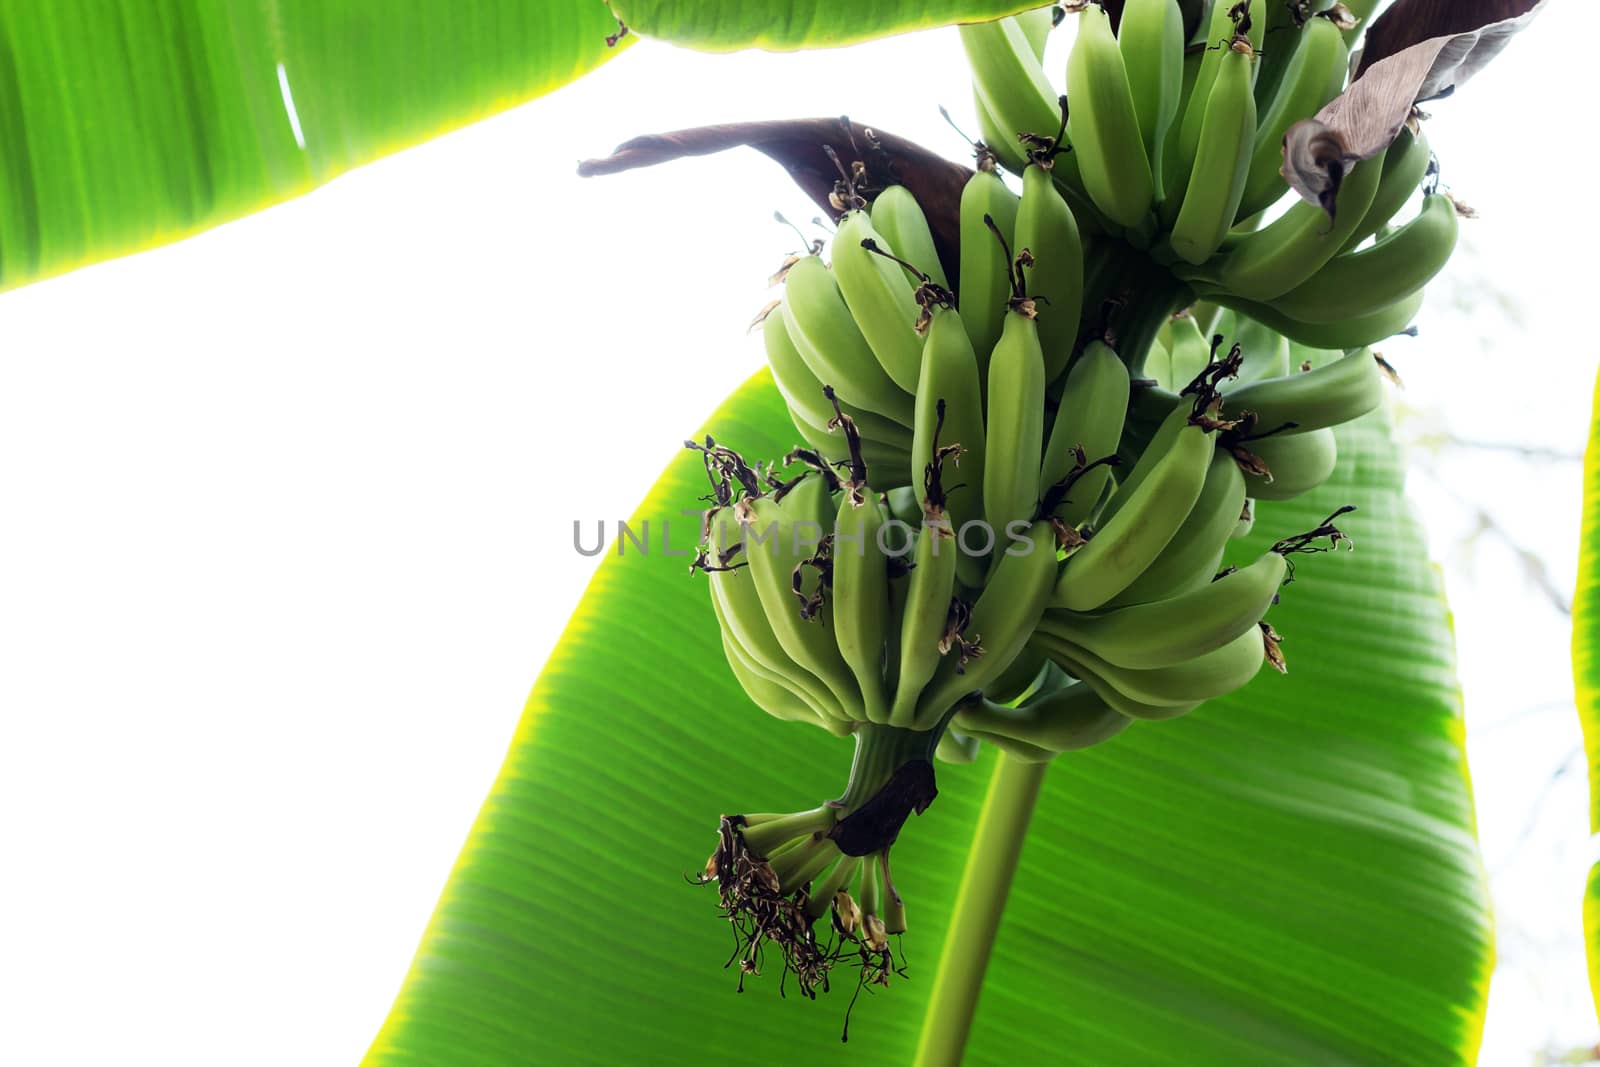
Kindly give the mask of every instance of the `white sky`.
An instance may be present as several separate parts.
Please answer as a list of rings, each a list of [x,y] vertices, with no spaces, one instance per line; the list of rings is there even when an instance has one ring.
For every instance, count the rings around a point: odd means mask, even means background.
[[[306,198],[171,247],[0,296],[0,500],[0,856],[0,1062],[39,1065],[159,1060],[165,1064],[351,1064],[384,1014],[536,675],[593,567],[571,550],[571,522],[628,514],[678,442],[762,357],[742,328],[769,296],[763,281],[795,239],[768,220],[774,207],[801,221],[816,213],[766,158],[742,152],[619,177],[580,182],[572,165],[636,133],[735,119],[846,113],[959,156],[935,106],[970,115],[959,44],[949,30],[839,52],[708,57],[646,44],[561,93],[351,175]],[[1501,954],[1483,1063],[1528,1065],[1537,1049],[1600,1038],[1585,988],[1577,911],[1590,855],[1563,619],[1529,588],[1515,556],[1491,536],[1463,550],[1478,507],[1572,585],[1579,468],[1455,449],[1412,480],[1456,610],[1480,819],[1496,892]],[[1586,183],[1599,163],[1591,134],[1568,126],[1587,64],[1584,6],[1555,4],[1497,65],[1435,111],[1429,131],[1451,185],[1483,212],[1442,284],[1472,308],[1452,315],[1442,294],[1423,315],[1424,339],[1387,349],[1409,384],[1410,428],[1577,452],[1582,446],[1598,348],[1587,254],[1598,240]]]

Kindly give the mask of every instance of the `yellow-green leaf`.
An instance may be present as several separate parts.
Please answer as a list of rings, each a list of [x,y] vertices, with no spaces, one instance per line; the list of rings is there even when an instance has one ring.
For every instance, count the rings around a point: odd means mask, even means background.
[[[1340,430],[1341,466],[1327,485],[1297,502],[1261,506],[1246,554],[1313,526],[1342,503],[1361,509],[1340,520],[1356,551],[1304,557],[1270,617],[1283,639],[1289,674],[1264,671],[1247,689],[1176,721],[1138,724],[1106,745],[1059,759],[1047,777],[982,995],[965,1061],[973,1064],[1448,1065],[1475,1061],[1492,953],[1486,886],[1475,838],[1448,610],[1402,491],[1402,468],[1381,412]],[[994,756],[939,769],[939,798],[900,832],[894,878],[909,907],[908,976],[860,998],[844,1052],[838,1038],[851,978],[815,1002],[778,995],[778,960],[740,996],[725,963],[734,939],[714,913],[714,890],[684,884],[711,851],[721,812],[798,809],[839,794],[852,746],[815,728],[768,719],[743,696],[725,666],[702,577],[660,550],[660,519],[672,519],[675,551],[694,542],[693,521],[677,517],[707,490],[701,465],[686,453],[669,467],[633,521],[651,520],[652,551],[608,558],[532,692],[524,717],[368,1063],[429,1065],[763,1063],[912,1062],[936,962]],[[707,424],[718,440],[754,456],[777,457],[793,442],[781,400],[764,373],[739,390]]]
[[[595,67],[615,51],[604,40],[617,26],[600,0],[465,0],[450,4],[341,0],[0,0],[0,289],[174,240],[307,191],[346,170],[545,93]]]

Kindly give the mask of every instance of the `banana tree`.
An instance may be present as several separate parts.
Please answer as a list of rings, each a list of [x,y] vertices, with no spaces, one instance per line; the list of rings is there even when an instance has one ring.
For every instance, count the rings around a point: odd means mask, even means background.
[[[968,765],[940,769],[937,799],[895,845],[895,881],[915,888],[910,968],[858,1008],[851,1049],[928,1063],[1025,1057],[1042,1062],[1469,1062],[1476,1051],[1493,942],[1464,766],[1448,612],[1404,496],[1387,415],[1381,409],[1337,429],[1338,465],[1314,491],[1258,509],[1255,532],[1231,541],[1227,563],[1245,563],[1273,547],[1279,532],[1320,529],[1342,507],[1356,554],[1310,560],[1271,618],[1295,654],[1288,675],[1266,674],[1173,723],[1140,723],[1106,743],[1056,759],[998,731]],[[762,716],[729,668],[712,600],[676,560],[630,558],[605,563],[531,697],[520,728],[371,1058],[373,1062],[684,1061],[726,1033],[744,1049],[795,1060],[836,1048],[839,1032],[817,1004],[787,1003],[763,980],[735,999],[722,929],[677,875],[705,857],[719,811],[834,795],[844,769],[836,737]],[[707,49],[825,47],[910,28],[1010,15],[1026,4],[913,4],[790,16],[788,5],[648,4],[545,6],[479,4],[447,27],[354,2],[280,5],[258,12],[123,20],[122,36],[95,34],[81,10],[12,4],[3,11],[8,96],[3,284],[13,285],[182,234],[306,189],[376,155],[544,91],[606,59],[642,33]],[[1413,101],[1450,90],[1524,6],[1432,21],[1378,20],[1368,35],[1367,67],[1395,55],[1391,81],[1298,129],[1285,169],[1316,217],[1336,226],[1340,176],[1388,149]],[[701,431],[756,457],[786,453],[800,428],[782,382],[763,372],[732,396]],[[1177,267],[1188,292],[1118,320],[1124,348],[1149,348],[1167,311],[1202,295],[1282,329],[1285,316],[1218,279]],[[685,452],[670,464],[636,518],[677,515],[705,492],[705,456]],[[962,237],[953,202],[928,209],[937,260],[958,274]],[[771,151],[827,199],[834,177],[815,160],[816,140]],[[636,630],[638,618],[668,619],[672,641]],[[1092,192],[1077,190],[1085,217],[1109,214]],[[60,80],[62,53],[96,76]],[[625,629],[639,637],[624,646],[602,635]],[[69,117],[98,115],[96,135]],[[1032,118],[1008,127],[1053,134]],[[649,699],[624,680],[650,678]],[[968,739],[987,736],[971,712]]]

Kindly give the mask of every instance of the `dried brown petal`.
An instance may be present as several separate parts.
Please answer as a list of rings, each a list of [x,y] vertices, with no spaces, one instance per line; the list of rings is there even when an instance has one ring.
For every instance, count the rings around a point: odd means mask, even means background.
[[[1287,674],[1286,662],[1280,647],[1282,638],[1267,621],[1263,621],[1258,624],[1262,632],[1265,658],[1268,663],[1281,674]]]
[[[1348,89],[1312,117],[1293,124],[1284,135],[1282,173],[1291,188],[1305,200],[1330,212],[1342,177],[1358,162],[1381,155],[1406,123],[1416,103],[1447,95],[1486,65],[1530,20],[1546,0],[1399,0],[1371,24],[1357,60],[1355,77]]]
[[[841,175],[826,151],[831,147],[846,170],[860,183],[856,191],[869,199],[887,185],[902,184],[911,192],[927,217],[942,267],[953,284],[958,280],[959,201],[972,169],[944,158],[904,138],[843,118],[811,118],[722,124],[640,136],[620,144],[609,157],[581,161],[577,173],[586,177],[620,172],[687,157],[712,154],[740,146],[752,147],[778,162],[809,197],[831,216],[837,216],[844,204],[835,202],[835,185]]]

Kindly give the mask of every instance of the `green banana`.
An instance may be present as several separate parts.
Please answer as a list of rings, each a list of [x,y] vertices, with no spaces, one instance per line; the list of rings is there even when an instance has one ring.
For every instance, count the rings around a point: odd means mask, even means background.
[[[774,718],[820,726],[841,735],[848,730],[845,724],[826,718],[808,703],[803,694],[792,687],[782,676],[766,672],[758,667],[727,630],[723,629],[721,635],[724,653],[731,671],[746,694],[759,707]]]
[[[1201,492],[1189,514],[1170,542],[1155,559],[1127,588],[1107,602],[1106,607],[1116,608],[1166,599],[1204,586],[1211,581],[1219,569],[1226,544],[1235,535],[1246,504],[1245,481],[1238,464],[1228,452],[1216,450],[1212,456]]]
[[[1054,27],[1055,20],[1053,4],[1018,13],[1013,16],[1036,61],[1042,62],[1049,34]]]
[[[1224,308],[1217,321],[1214,332],[1222,335],[1224,350],[1236,343],[1240,346],[1241,366],[1230,387],[1235,390],[1251,382],[1280,377],[1288,374],[1290,369],[1289,342],[1287,338],[1245,315]],[[1234,393],[1229,392],[1230,401]]]
[[[959,656],[945,659],[918,701],[915,722],[917,729],[930,729],[967,693],[983,690],[991,681],[999,677],[1023,651],[1050,598],[1058,566],[1055,531],[1049,522],[1035,522],[1004,551],[999,550],[986,587],[973,605],[971,617],[965,632],[983,651],[963,665]]]
[[[1079,647],[1117,667],[1139,670],[1166,668],[1214,652],[1248,630],[1252,632],[1275,601],[1286,572],[1285,557],[1269,551],[1251,564],[1195,588],[1167,599],[1119,608],[1102,614],[1090,615],[1048,610],[1039,624],[1040,631]]]
[[[792,265],[785,276],[784,320],[790,336],[808,368],[818,380],[833,387],[844,402],[887,417],[909,428],[912,423],[912,397],[898,386],[879,363],[846,304],[834,274],[818,257],[806,256]]]
[[[962,24],[957,28],[968,59],[977,95],[1002,136],[997,140],[1015,145],[1019,133],[1050,134],[1058,128],[1060,114],[1057,94],[1017,19],[1008,17],[992,21]]]
[[[1053,381],[1063,372],[1072,354],[1077,337],[1083,293],[1084,270],[1081,239],[1073,213],[1053,180],[1053,164],[1032,163],[1023,171],[1023,190],[1014,225],[1014,247],[1028,250],[1034,262],[1027,274],[1027,292],[1036,302],[1037,328],[1044,361],[1046,383]]]
[[[1246,473],[1247,490],[1255,499],[1275,501],[1292,499],[1322,484],[1332,473],[1337,463],[1337,442],[1332,428],[1323,428],[1304,433],[1280,434],[1243,442],[1242,447],[1260,459],[1270,473],[1270,478]]]
[[[1208,51],[1203,42],[1188,41],[1184,51],[1178,112],[1170,126],[1160,153],[1162,172],[1160,183],[1163,202],[1180,200],[1188,178],[1192,157],[1184,157],[1181,144],[1182,117],[1187,111],[1194,95],[1200,71]]]
[[[1138,377],[1154,381],[1164,388],[1170,385],[1172,378],[1171,343],[1172,329],[1170,316],[1158,330],[1155,338],[1139,364]]]
[[[1369,247],[1335,256],[1306,282],[1271,301],[1280,314],[1308,323],[1335,323],[1376,313],[1418,291],[1442,269],[1454,249],[1459,229],[1457,209],[1449,196],[1439,193],[1425,196],[1419,215],[1384,235]]]
[[[1248,20],[1248,31],[1241,35],[1232,16],[1238,5],[1229,0],[1215,0],[1207,24],[1192,85],[1185,98],[1181,114],[1176,124],[1175,144],[1170,146],[1172,157],[1166,171],[1167,182],[1165,196],[1168,213],[1185,197],[1192,179],[1201,141],[1208,101],[1223,59],[1232,49],[1235,39],[1241,37],[1248,42],[1253,54],[1261,50],[1267,0],[1251,0],[1243,17]]]
[[[1414,132],[1410,125],[1405,125],[1384,154],[1378,189],[1361,223],[1347,240],[1341,252],[1353,251],[1363,240],[1379,232],[1404,206],[1425,178],[1432,159],[1431,149],[1420,127]]]
[[[918,536],[900,629],[899,671],[890,718],[891,725],[909,728],[914,722],[919,697],[948,649],[947,634],[959,553],[954,531],[940,504],[942,493],[936,493],[925,513]]]
[[[1362,348],[1315,369],[1253,383],[1228,394],[1225,399],[1225,409],[1232,418],[1248,411],[1256,415],[1255,428],[1264,433],[1292,423],[1294,429],[1281,431],[1273,436],[1304,433],[1349,422],[1376,408],[1384,397],[1383,374],[1370,349]]]
[[[988,149],[998,163],[1013,173],[1021,174],[1029,161],[1014,132],[1009,134],[1001,128],[988,109],[981,96],[974,90],[974,107],[978,117],[980,133],[984,147]]]
[[[1080,646],[1055,639],[1057,645],[1083,670],[1131,700],[1150,707],[1189,708],[1196,704],[1237,690],[1253,679],[1265,659],[1263,635],[1259,627],[1253,624],[1216,649],[1166,667],[1150,669],[1130,669],[1114,665]]]
[[[1072,682],[1060,688],[1040,695],[1013,708],[987,700],[973,702],[957,712],[951,726],[995,743],[1002,738],[1011,738],[1053,753],[1079,750],[1105,741],[1126,729],[1132,720],[1111,708],[1083,682]]]
[[[1184,522],[1203,488],[1212,451],[1212,437],[1199,425],[1184,425],[1173,433],[1169,444],[1157,452],[1153,443],[1134,469],[1147,466],[1147,473],[1135,485],[1119,488],[1113,498],[1129,494],[1119,509],[1106,520],[1089,541],[1070,555],[1056,588],[1054,603],[1071,611],[1093,611],[1124,590],[1156,559]]]
[[[1117,34],[1117,43],[1123,59],[1135,112],[1156,187],[1155,199],[1161,198],[1163,152],[1167,136],[1177,119],[1182,93],[1185,42],[1181,9],[1173,0],[1127,0],[1123,7]]]
[[[1196,700],[1175,704],[1153,704],[1136,700],[1079,660],[1092,658],[1077,647],[1039,633],[1033,641],[1059,667],[1088,686],[1093,693],[1108,706],[1130,719],[1155,721],[1178,717],[1198,707],[1202,701]]]
[[[1073,471],[1077,458],[1074,451],[1081,448],[1087,463],[1115,453],[1123,429],[1130,391],[1130,379],[1126,365],[1104,341],[1094,340],[1069,368],[1038,477],[1038,497],[1049,500],[1052,489]],[[1068,487],[1065,497],[1052,509],[1052,516],[1072,527],[1088,519],[1111,477],[1110,468],[1103,465],[1088,470]]]
[[[1424,302],[1425,289],[1419,290],[1372,314],[1330,323],[1307,323],[1280,313],[1272,306],[1232,297],[1219,297],[1227,306],[1256,320],[1293,341],[1316,348],[1331,349],[1348,349],[1378,342],[1403,331],[1415,317]]]
[[[1105,10],[1092,3],[1081,10],[1077,35],[1069,55],[1066,76],[1071,109],[1068,120],[1070,139],[1085,189],[1095,206],[1112,222],[1132,229],[1143,225],[1154,207],[1154,186],[1149,157],[1142,140],[1128,75]]]
[[[993,537],[998,539],[1010,521],[1032,521],[1039,502],[1039,465],[1043,442],[1044,363],[1035,320],[1027,311],[1013,310],[1006,314],[1003,332],[991,355],[987,379],[986,446],[982,491],[985,517]]]
[[[868,212],[855,209],[840,218],[833,244],[833,272],[844,301],[876,358],[893,382],[908,395],[915,392],[920,371],[922,338],[915,328],[921,311],[903,266],[869,248],[896,253],[873,226]]]
[[[1208,339],[1203,335],[1193,315],[1180,314],[1170,319],[1170,379],[1160,384],[1173,392],[1178,392],[1196,378],[1211,362],[1211,347]]]
[[[1125,589],[1153,562],[1176,534],[1200,495],[1211,458],[1211,438],[1200,426],[1184,426],[1176,432],[1165,450],[1139,458],[1139,468],[1149,463],[1149,474],[1129,490],[1118,489],[1116,496],[1131,495],[1080,550],[1071,554],[1056,586],[1054,602],[1070,611],[1092,611]]]
[[[844,485],[833,529],[832,574],[833,631],[839,652],[852,671],[859,686],[867,720],[878,723],[888,722],[889,698],[884,679],[884,648],[889,626],[888,558],[878,544],[879,533],[887,517],[878,496],[865,486],[851,482]]]
[[[762,325],[765,350],[775,383],[792,415],[824,433],[829,432],[827,426],[834,416],[833,408],[823,392],[823,384],[805,362],[789,333],[786,316],[779,307],[766,316]],[[905,427],[891,419],[871,413],[841,401],[841,409],[854,420],[863,437],[884,445],[909,448],[910,438]],[[841,446],[843,441],[834,434],[834,442]]]
[[[1008,302],[1012,295],[1011,266],[1006,249],[990,230],[984,218],[989,217],[1009,242],[1014,232],[1020,202],[997,174],[980,167],[963,189],[959,209],[960,250],[960,279],[959,310],[981,370],[986,367],[989,355],[999,337]]]
[[[1348,52],[1342,34],[1330,19],[1314,17],[1297,33],[1293,51],[1282,74],[1281,84],[1260,116],[1239,213],[1248,217],[1274,204],[1288,189],[1281,172],[1283,161],[1282,139],[1287,129],[1297,121],[1313,116],[1321,107],[1340,93],[1348,63]],[[1269,40],[1268,55],[1277,53],[1284,45]],[[1276,36],[1287,39],[1290,32],[1284,29]]]
[[[798,664],[822,681],[851,718],[859,718],[862,699],[856,680],[841,655],[831,632],[831,605],[825,601],[819,616],[805,620],[795,590],[796,567],[815,552],[817,542],[831,526],[834,512],[825,480],[807,475],[778,502],[767,496],[745,500],[750,521],[745,530],[745,555],[767,620],[785,650]],[[800,571],[814,593],[819,576]]]
[[[944,289],[949,288],[925,214],[911,192],[904,185],[892,185],[880,192],[871,204],[870,213],[872,225],[883,237],[888,249]],[[911,279],[914,287],[921,279]]]
[[[768,619],[750,567],[736,565],[745,561],[744,550],[730,551],[741,544],[742,532],[731,511],[725,509],[712,516],[709,545],[714,562],[725,561],[736,570],[710,570],[709,576],[714,608],[722,625],[745,653],[748,660],[766,675],[786,679],[790,687],[800,692],[808,704],[831,721],[842,722],[847,719],[843,706],[822,681],[798,664],[781,643]]]
[[[1125,474],[1117,478],[1115,491],[1106,502],[1098,517],[1098,527],[1103,528],[1135,495],[1139,485],[1149,476],[1157,461],[1171,446],[1179,430],[1191,425],[1192,404],[1187,398],[1181,399],[1174,393],[1155,386],[1131,391],[1122,445],[1124,450],[1137,457]],[[1144,440],[1142,449],[1127,447],[1136,443],[1136,439]],[[1155,432],[1147,434],[1147,425],[1153,421],[1155,425]]]
[[[1337,253],[1371,204],[1381,170],[1381,161],[1374,159],[1357,163],[1343,178],[1335,199],[1335,213],[1332,221],[1321,207],[1299,199],[1276,221],[1239,239],[1216,267],[1216,285],[1223,293],[1253,301],[1269,302],[1308,279]]]
[[[1202,126],[1191,175],[1171,229],[1170,244],[1179,257],[1192,264],[1203,264],[1221,245],[1238,213],[1248,174],[1257,119],[1252,83],[1255,58],[1246,41],[1238,41],[1222,56],[1205,103]]]
[[[927,503],[924,469],[938,446],[959,445],[962,451],[947,465],[959,471],[959,486],[953,486],[944,505],[955,531],[984,515],[983,489],[987,454],[978,363],[959,313],[941,304],[930,305],[921,377],[916,390],[916,418],[909,471],[917,502],[916,521],[920,521],[922,507]]]

